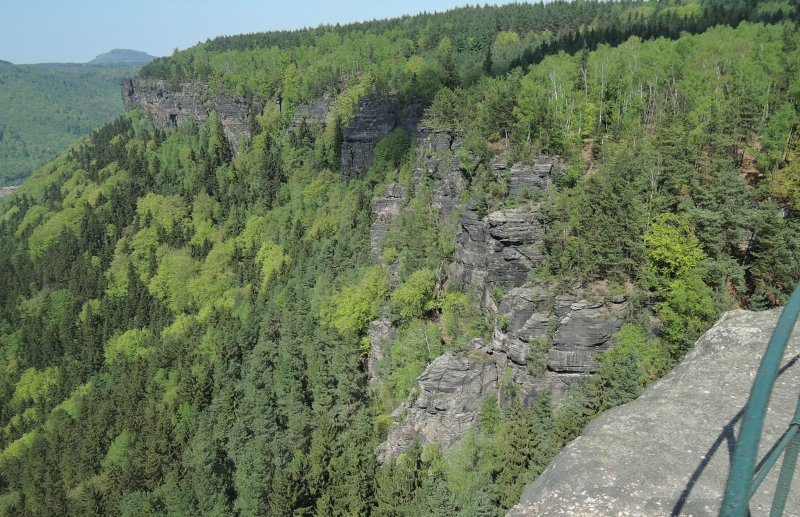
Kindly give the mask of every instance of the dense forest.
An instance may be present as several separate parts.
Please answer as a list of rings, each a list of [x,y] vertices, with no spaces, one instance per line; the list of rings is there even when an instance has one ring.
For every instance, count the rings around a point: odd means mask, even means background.
[[[0,186],[19,183],[35,170],[58,156],[81,138],[124,113],[119,91],[122,80],[137,72],[139,66],[88,66],[77,64],[16,65],[0,61]]]
[[[143,66],[140,76],[169,82],[202,81],[210,94],[225,92],[262,107],[250,120],[250,136],[233,146],[215,112],[204,123],[158,128],[138,109],[98,130],[32,175],[0,210],[0,515],[499,515],[518,502],[521,491],[600,412],[630,400],[673,366],[723,311],[735,307],[761,309],[781,305],[800,276],[800,116],[800,33],[797,1],[583,2],[479,7],[343,26],[218,38]],[[508,324],[447,278],[456,223],[439,215],[431,202],[431,185],[414,177],[422,155],[413,136],[397,129],[376,145],[374,163],[361,175],[344,179],[339,171],[342,136],[364,97],[389,95],[424,106],[423,126],[464,140],[455,155],[468,185],[459,198],[483,215],[495,209],[541,202],[545,257],[528,282],[567,291],[603,284],[608,295],[624,291],[634,307],[596,373],[574,384],[567,401],[556,405],[544,391],[531,406],[512,396],[484,400],[478,421],[456,448],[414,447],[381,465],[374,452],[387,435],[394,407],[415,394],[417,376],[443,352],[466,353],[470,341]],[[568,170],[543,191],[513,195],[491,166],[496,156],[523,163],[543,154],[563,156]],[[410,195],[381,243],[383,261],[374,261],[370,248],[371,202],[392,184],[401,184]],[[382,364],[384,386],[370,386],[366,370],[369,322],[387,313],[399,332]],[[333,99],[325,124],[290,126],[297,107],[325,94]]]

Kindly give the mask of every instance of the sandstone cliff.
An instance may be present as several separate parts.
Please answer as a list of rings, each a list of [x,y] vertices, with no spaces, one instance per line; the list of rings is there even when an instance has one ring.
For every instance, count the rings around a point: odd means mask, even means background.
[[[568,445],[537,480],[526,488],[520,504],[509,512],[508,516],[577,516],[618,515],[652,517],[672,515],[708,516],[718,514],[741,414],[760,361],[780,311],[776,310],[765,312],[733,311],[725,314],[716,325],[699,339],[695,347],[669,375],[652,385],[636,400],[606,412],[589,425],[583,435]],[[772,395],[758,457],[762,458],[789,424],[800,390],[800,337],[795,332],[784,357],[783,367]],[[750,509],[753,516],[768,515],[778,471],[774,469],[751,501]],[[800,508],[800,476],[795,476],[785,515],[797,515]]]
[[[261,103],[248,103],[245,99],[224,94],[209,96],[205,85],[197,82],[185,82],[176,86],[162,80],[128,79],[123,85],[122,91],[123,103],[126,110],[140,108],[151,118],[156,126],[161,128],[176,126],[186,120],[191,120],[199,124],[204,122],[212,111],[216,112],[234,152],[238,151],[241,139],[250,137],[249,122],[250,112],[261,112]]]

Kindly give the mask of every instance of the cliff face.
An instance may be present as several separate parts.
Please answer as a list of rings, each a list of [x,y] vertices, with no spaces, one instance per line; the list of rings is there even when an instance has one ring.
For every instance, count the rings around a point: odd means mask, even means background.
[[[780,311],[776,310],[765,312],[734,311],[724,314],[718,323],[699,339],[693,350],[670,374],[652,385],[636,400],[606,412],[589,425],[583,435],[568,445],[537,480],[526,488],[520,504],[509,512],[509,516],[548,516],[621,515],[651,517],[674,515],[716,515],[719,510],[741,415],[757,370]],[[794,411],[800,386],[800,337],[795,333],[784,356],[783,366],[771,398],[758,457],[762,458],[786,428]],[[773,469],[750,503],[750,511],[755,515],[768,515],[779,469]],[[796,515],[800,504],[800,476],[795,475],[785,515]]]
[[[341,173],[345,179],[358,177],[368,169],[374,160],[374,151],[377,143],[395,129],[402,129],[412,135],[416,135],[422,111],[422,106],[414,104],[402,105],[395,96],[368,96],[360,100],[357,113],[343,132],[343,139],[341,149]]]
[[[242,97],[233,97],[223,94],[208,97],[205,84],[193,82],[181,83],[176,90],[168,81],[158,80],[130,79],[124,82],[122,90],[123,104],[126,110],[140,108],[151,118],[156,126],[162,128],[178,125],[185,120],[192,120],[197,123],[203,123],[209,116],[212,111],[216,111],[225,133],[234,151],[238,152],[240,139],[250,138],[249,119],[251,112],[260,112],[262,106],[248,104]]]

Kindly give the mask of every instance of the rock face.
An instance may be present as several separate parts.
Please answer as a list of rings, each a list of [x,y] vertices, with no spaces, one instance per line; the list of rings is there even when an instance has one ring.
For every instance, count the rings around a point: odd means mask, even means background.
[[[261,112],[261,105],[247,103],[243,98],[220,94],[213,96],[206,96],[206,87],[203,83],[191,82],[183,82],[176,88],[172,87],[168,81],[160,80],[130,79],[124,82],[122,90],[123,104],[126,110],[140,108],[151,118],[156,126],[161,128],[176,126],[185,120],[192,120],[198,123],[203,123],[212,111],[216,111],[225,133],[234,151],[238,152],[240,139],[250,137],[248,119],[251,112]]]
[[[568,445],[537,480],[526,488],[520,504],[509,512],[510,516],[560,516],[618,515],[651,517],[672,515],[717,516],[728,473],[730,457],[740,426],[741,411],[745,404],[760,361],[780,311],[759,312],[735,311],[724,314],[720,321],[702,337],[680,365],[664,378],[651,386],[637,400],[606,412],[588,426],[583,435]],[[800,337],[796,331],[784,356],[783,366],[773,392],[758,455],[760,460],[788,426],[800,391]],[[750,510],[754,516],[768,514],[779,469],[775,467],[750,502]],[[800,477],[796,473],[784,515],[797,515],[800,507]]]
[[[380,318],[371,322],[368,331],[368,335],[370,342],[370,353],[368,357],[368,372],[371,383],[380,383],[380,375],[378,369],[378,364],[385,358],[389,344],[397,339],[396,329],[392,325],[388,317],[385,315]]]
[[[532,194],[536,191],[544,189],[552,184],[557,175],[561,174],[566,168],[566,162],[558,156],[539,156],[534,159],[534,164],[517,163],[513,165],[507,175],[509,195],[518,199],[526,197],[526,194]]]
[[[460,287],[466,290],[476,287],[482,290],[493,284],[507,288],[522,286],[526,282],[531,269],[542,263],[542,241],[544,230],[539,215],[539,204],[533,204],[525,208],[511,208],[490,213],[486,217],[480,218],[475,205],[470,205],[462,214],[459,221],[461,230],[456,239],[455,258],[453,270],[453,276]]]
[[[399,215],[405,198],[405,191],[401,185],[392,184],[388,186],[385,196],[372,199],[371,210],[375,218],[370,230],[371,252],[374,260],[379,263],[383,263],[384,259],[381,250],[381,245],[382,241],[389,229],[390,224],[392,220]]]
[[[428,183],[431,188],[433,205],[438,209],[440,218],[444,220],[448,218],[459,209],[461,193],[469,187],[469,179],[460,168],[459,160],[454,153],[461,145],[461,138],[452,132],[442,131],[437,131],[424,127],[420,132],[418,159],[415,171],[414,182],[417,189],[421,186],[423,178],[427,178]]]
[[[384,95],[382,96],[368,96],[360,100],[358,110],[356,114],[344,131],[341,152],[341,175],[346,179],[358,177],[370,167],[374,160],[374,150],[377,143],[395,129],[400,128],[412,135],[416,134],[422,110],[421,106],[413,105],[401,106],[396,97]]]
[[[326,124],[328,115],[333,101],[333,97],[329,93],[308,102],[299,104],[296,108],[293,116],[288,127],[288,131],[296,131],[300,126],[303,121],[311,128],[321,128]]]
[[[456,443],[477,418],[484,396],[497,385],[497,369],[491,356],[482,351],[475,351],[465,357],[450,353],[444,354],[433,361],[418,379],[420,393],[415,401],[409,404],[402,404],[392,416],[397,420],[402,420],[402,424],[393,426],[387,440],[378,448],[377,457],[382,462],[408,449],[415,440],[422,444],[435,443],[445,448]]]
[[[550,356],[556,345],[548,352],[540,350],[538,358],[532,350],[532,340],[539,339],[549,342],[553,334],[563,336],[558,345],[567,348],[594,347],[594,354],[598,354],[612,346],[611,334],[598,343],[601,332],[616,332],[620,326],[621,313],[625,307],[624,299],[591,303],[579,297],[566,295],[554,296],[540,287],[521,287],[512,289],[501,302],[498,310],[506,325],[496,325],[491,341],[486,345],[481,339],[473,339],[470,353],[455,354],[449,353],[436,359],[418,379],[419,395],[415,401],[402,405],[392,414],[395,422],[387,439],[378,449],[378,458],[383,461],[404,451],[416,440],[422,445],[434,443],[445,449],[459,442],[469,427],[478,419],[483,400],[487,394],[494,394],[501,403],[507,403],[507,382],[513,383],[524,407],[532,407],[541,392],[549,392],[555,404],[560,404],[566,397],[571,384],[580,378],[580,374],[595,371],[599,366],[593,355],[577,359],[565,369]],[[374,329],[382,328],[377,320],[370,327],[370,339]],[[536,361],[543,361],[532,374],[531,364]],[[375,353],[384,354],[384,350],[380,349]]]

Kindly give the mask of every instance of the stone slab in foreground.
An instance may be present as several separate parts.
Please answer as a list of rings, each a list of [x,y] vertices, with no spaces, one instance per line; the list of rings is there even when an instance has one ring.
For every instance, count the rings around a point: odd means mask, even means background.
[[[519,504],[509,512],[508,516],[589,516],[600,515],[652,517],[673,515],[716,516],[720,507],[735,438],[739,432],[741,415],[761,359],[780,312],[776,310],[758,313],[739,310],[726,313],[717,324],[699,339],[695,347],[671,373],[651,386],[637,400],[606,412],[588,426],[584,434],[566,447],[536,481],[527,487]],[[758,457],[762,458],[787,427],[794,411],[800,389],[800,331],[796,330],[784,355],[783,368],[772,395]],[[779,462],[751,501],[750,508],[753,516],[768,515],[780,466]],[[800,472],[796,472],[786,509],[785,516],[800,516]]]

